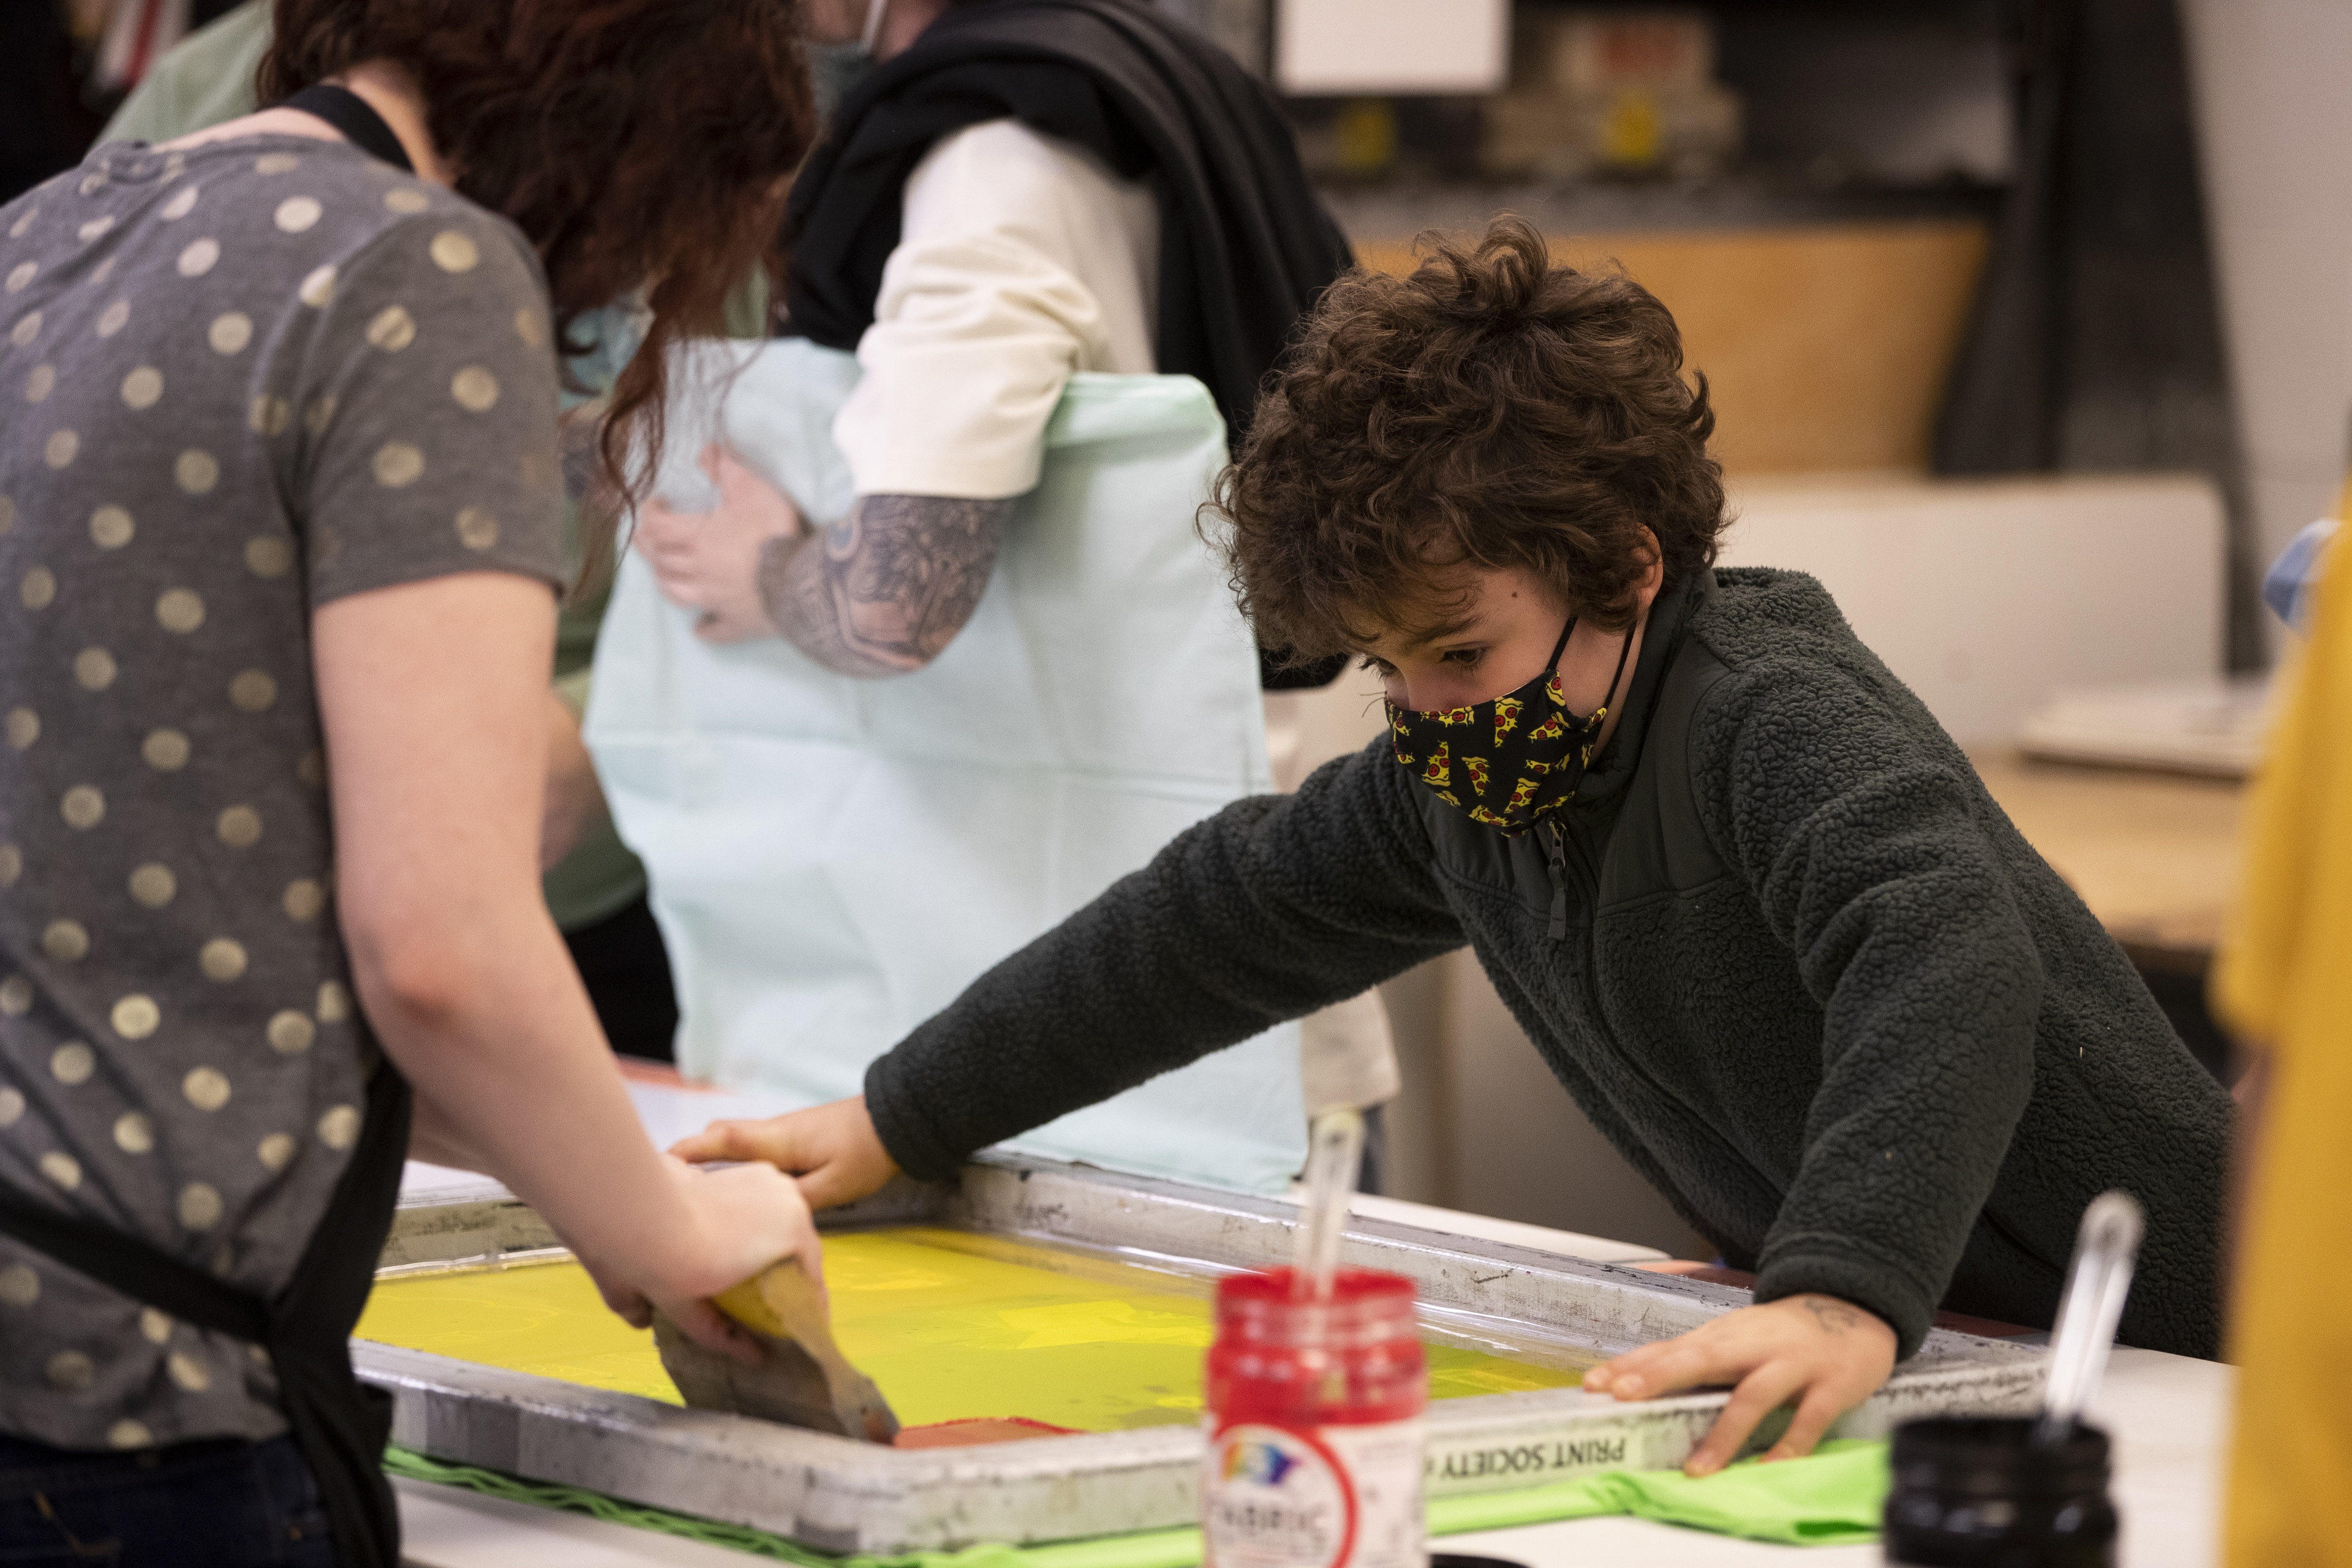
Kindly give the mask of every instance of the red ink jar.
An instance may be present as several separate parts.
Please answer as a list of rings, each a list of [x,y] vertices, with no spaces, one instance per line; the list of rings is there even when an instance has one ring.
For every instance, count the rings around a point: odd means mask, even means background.
[[[1205,1568],[1421,1568],[1427,1563],[1422,1489],[1427,1369],[1415,1320],[1412,1281],[1377,1270],[1341,1268],[1327,1303],[1293,1298],[1293,1270],[1227,1277],[1218,1287],[1216,1338],[1208,1354],[1204,1381],[1209,1445],[1202,1483]]]

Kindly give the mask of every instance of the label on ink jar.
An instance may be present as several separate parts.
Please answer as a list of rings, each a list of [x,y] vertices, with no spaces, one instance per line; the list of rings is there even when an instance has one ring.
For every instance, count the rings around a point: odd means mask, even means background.
[[[1425,1563],[1423,1496],[1423,1432],[1420,1418],[1399,1421],[1296,1428],[1246,1422],[1230,1426],[1212,1437],[1203,1477],[1202,1505],[1205,1568],[1421,1568]]]

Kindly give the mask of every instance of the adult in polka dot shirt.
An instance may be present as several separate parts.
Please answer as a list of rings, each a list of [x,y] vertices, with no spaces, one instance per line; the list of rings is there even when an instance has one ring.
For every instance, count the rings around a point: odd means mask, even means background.
[[[659,39],[668,68],[571,86],[504,59],[502,0],[280,0],[278,92],[327,77],[374,108],[415,168],[406,174],[300,110],[279,107],[164,146],[116,142],[0,211],[0,1551],[119,1538],[137,1562],[123,1489],[171,1495],[166,1536],[206,1540],[201,1510],[278,1498],[275,1543],[320,1534],[319,1452],[299,1451],[270,1354],[66,1267],[11,1212],[124,1239],[267,1304],[286,1293],[360,1152],[389,1182],[400,1075],[414,1086],[416,1152],[496,1174],[533,1203],[591,1264],[617,1310],[643,1321],[656,1303],[707,1344],[740,1345],[706,1298],[780,1256],[816,1245],[797,1189],[767,1167],[705,1176],[657,1153],[644,1136],[538,888],[545,692],[560,566],[556,338],[563,317],[655,275],[656,349],[752,264],[812,124],[788,5],[713,0],[687,21],[656,0],[624,0],[580,21],[570,70],[607,75]],[[503,69],[506,101],[541,93],[532,150],[515,153],[516,126],[473,125],[481,145],[436,148],[418,79],[480,90]],[[672,192],[618,218],[593,203],[635,180]],[[551,169],[568,112],[587,165]],[[343,1539],[342,1561],[381,1561],[383,1541]],[[696,130],[664,119],[699,89],[733,101],[687,106]],[[39,1471],[40,1509],[10,1476]],[[499,169],[478,191],[452,171]],[[373,41],[383,54],[321,60]]]

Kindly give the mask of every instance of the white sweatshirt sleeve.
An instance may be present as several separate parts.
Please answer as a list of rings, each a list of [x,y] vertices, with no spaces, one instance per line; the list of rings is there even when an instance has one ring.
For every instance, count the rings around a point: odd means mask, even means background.
[[[1150,374],[1160,220],[1154,197],[1142,184],[1119,180],[1085,151],[1005,119],[971,127],[944,139],[927,154],[905,186],[901,240],[887,263],[874,322],[857,347],[863,376],[833,428],[862,494],[928,495],[978,500],[1021,495],[1038,481],[1044,428],[1074,371]]]

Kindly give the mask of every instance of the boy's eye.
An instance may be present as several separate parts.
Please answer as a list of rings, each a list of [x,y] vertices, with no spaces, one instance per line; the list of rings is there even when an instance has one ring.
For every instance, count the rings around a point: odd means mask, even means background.
[[[1391,676],[1394,672],[1388,663],[1375,656],[1366,655],[1360,659],[1358,668],[1378,673],[1385,677]]]
[[[1485,650],[1480,648],[1457,648],[1448,650],[1441,656],[1441,662],[1463,669],[1473,668],[1479,663]]]

